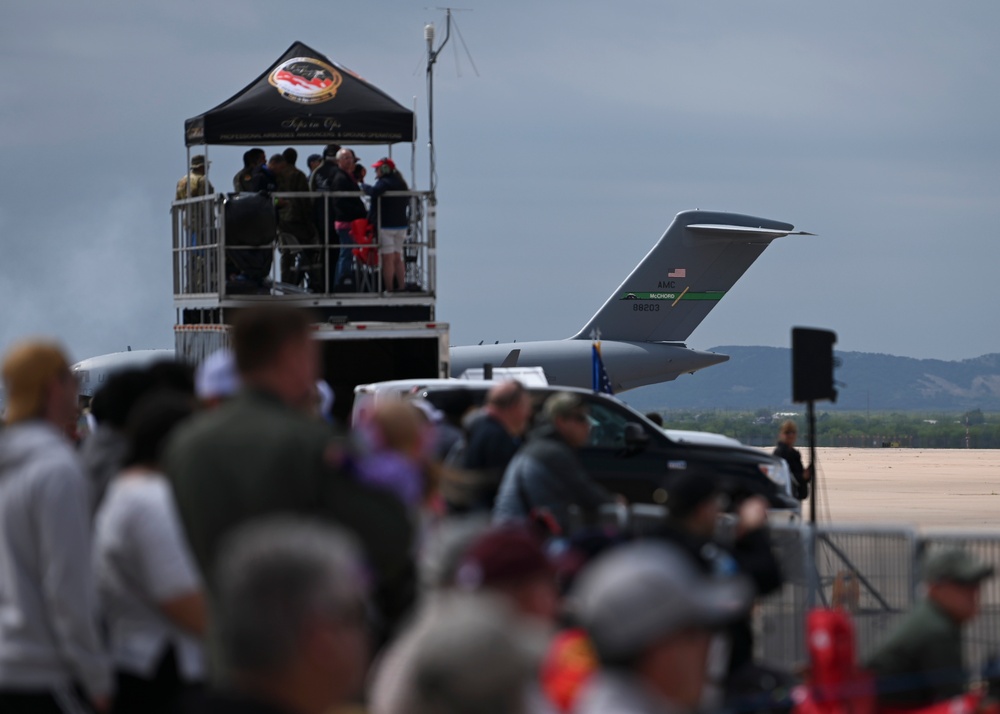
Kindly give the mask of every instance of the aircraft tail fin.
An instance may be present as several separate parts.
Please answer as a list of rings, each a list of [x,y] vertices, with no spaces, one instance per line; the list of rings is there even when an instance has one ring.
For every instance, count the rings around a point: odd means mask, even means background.
[[[605,340],[645,342],[683,342],[775,238],[791,234],[812,235],[803,231],[795,231],[791,224],[739,214],[696,210],[678,213],[662,237],[575,337],[579,339],[590,339],[596,335]]]

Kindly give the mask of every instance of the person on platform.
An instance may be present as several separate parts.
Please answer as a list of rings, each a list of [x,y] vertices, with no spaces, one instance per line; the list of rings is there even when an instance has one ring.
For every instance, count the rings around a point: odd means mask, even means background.
[[[202,154],[197,154],[192,157],[188,173],[177,182],[175,201],[215,193],[214,188],[206,176],[206,168],[209,163]]]
[[[309,169],[309,175],[308,177],[311,187],[312,183],[312,177],[317,168],[323,163],[323,157],[319,154],[311,154],[307,159],[307,165]]]
[[[337,165],[339,170],[334,176],[332,182],[332,192],[357,194],[334,197],[335,226],[339,247],[339,255],[334,276],[333,292],[352,292],[354,288],[353,252],[354,240],[351,232],[352,222],[367,217],[367,210],[362,200],[359,184],[354,175],[356,160],[353,150],[342,148],[337,154]]]
[[[809,497],[810,483],[812,479],[812,466],[804,467],[800,453],[795,447],[799,428],[793,420],[785,420],[780,427],[777,445],[773,451],[773,455],[783,458],[787,462],[793,478],[793,495],[801,501]]]
[[[406,289],[406,278],[403,257],[403,247],[408,230],[410,197],[404,196],[383,196],[387,192],[397,192],[408,191],[408,185],[390,158],[385,157],[373,164],[377,179],[370,192],[371,202],[367,219],[377,232],[376,237],[382,261],[383,289],[387,292]]]
[[[214,188],[206,176],[206,169],[209,163],[201,153],[193,156],[190,163],[189,172],[178,181],[176,188],[175,200],[181,200],[215,194]],[[206,243],[209,232],[213,226],[211,220],[212,214],[201,201],[186,206],[184,210],[184,227],[188,231],[190,244]]]
[[[265,151],[259,148],[254,148],[245,152],[243,157],[244,165],[235,175],[233,180],[234,192],[249,192],[254,193],[264,191],[276,191],[276,183],[273,175],[267,167],[267,159]]]
[[[978,615],[982,582],[994,574],[994,567],[978,561],[963,550],[949,548],[933,553],[924,563],[923,577],[926,587],[926,596],[892,631],[867,660],[866,665],[876,677],[879,703],[884,707],[898,709],[922,708],[967,693],[969,681],[963,658],[963,626]]]
[[[316,240],[311,198],[303,196],[275,198],[275,203],[278,213],[278,234],[283,247],[281,254],[281,270],[283,283],[298,284],[301,272],[295,270],[295,259],[299,258],[300,265],[311,265],[315,258],[314,251],[295,249],[295,246],[314,244]],[[283,154],[274,154],[267,165],[275,177],[278,192],[293,192],[304,193],[309,191],[308,181],[303,173],[294,167]],[[318,270],[310,273],[310,284],[319,279],[319,274]]]
[[[321,273],[322,279],[315,285],[326,291],[328,283],[333,283],[340,252],[336,230],[336,210],[334,197],[326,196],[315,200],[313,204],[314,218],[319,243],[328,246],[326,250],[326,263]],[[329,144],[324,149],[322,162],[310,175],[310,190],[314,192],[334,192],[334,180],[340,171],[337,161],[337,155],[341,148],[339,144]],[[313,287],[314,292],[320,291]]]

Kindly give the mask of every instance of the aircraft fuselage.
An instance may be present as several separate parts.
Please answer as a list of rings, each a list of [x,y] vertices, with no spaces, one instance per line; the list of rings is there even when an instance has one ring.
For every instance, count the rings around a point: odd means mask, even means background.
[[[467,369],[482,368],[486,362],[495,367],[501,366],[512,352],[517,350],[516,367],[542,367],[550,384],[592,388],[592,341],[578,339],[558,340],[451,347],[451,376],[459,376]],[[729,360],[727,355],[690,349],[679,343],[604,341],[601,345],[601,357],[615,392],[671,380],[682,374],[693,372]]]

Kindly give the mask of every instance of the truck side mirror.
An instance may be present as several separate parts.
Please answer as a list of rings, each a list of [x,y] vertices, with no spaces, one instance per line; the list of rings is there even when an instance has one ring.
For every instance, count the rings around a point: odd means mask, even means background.
[[[627,448],[634,451],[640,451],[645,448],[649,441],[649,435],[640,423],[630,422],[624,426],[624,441]]]

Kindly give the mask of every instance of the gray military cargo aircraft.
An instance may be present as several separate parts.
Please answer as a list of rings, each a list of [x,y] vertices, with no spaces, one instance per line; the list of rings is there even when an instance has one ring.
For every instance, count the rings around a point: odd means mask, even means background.
[[[495,367],[542,367],[550,384],[589,388],[593,385],[593,338],[600,337],[602,360],[615,393],[672,379],[729,360],[727,355],[690,349],[683,343],[774,239],[791,234],[811,235],[787,223],[740,214],[694,210],[679,213],[656,244],[578,334],[568,339],[450,347],[451,376],[489,364]],[[92,395],[110,372],[130,366],[140,366],[155,358],[172,358],[172,349],[115,353],[85,360],[73,366],[81,381],[81,394]]]
[[[727,355],[690,349],[683,343],[774,239],[791,234],[812,235],[786,223],[741,214],[692,210],[679,213],[656,244],[577,335],[567,339],[458,347],[450,348],[452,377],[487,364],[509,367],[542,367],[550,384],[590,388],[593,382],[592,340],[599,336],[601,356],[612,387],[615,393],[668,380],[729,360]]]

